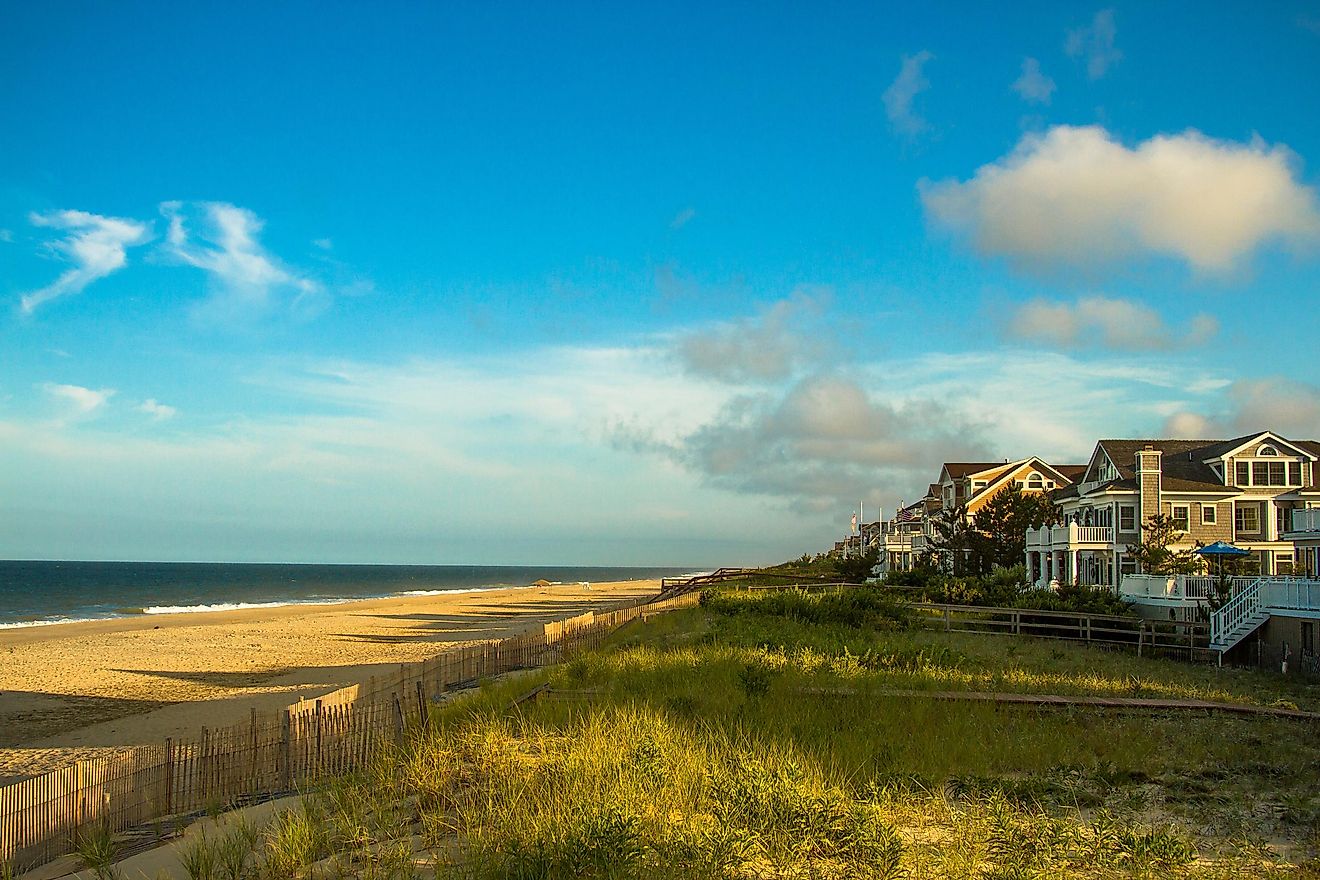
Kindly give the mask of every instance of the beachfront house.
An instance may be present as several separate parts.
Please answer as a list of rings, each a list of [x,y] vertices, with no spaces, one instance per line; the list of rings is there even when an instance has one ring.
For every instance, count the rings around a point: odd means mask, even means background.
[[[933,543],[936,534],[934,522],[937,517],[948,516],[959,510],[964,511],[974,525],[975,515],[986,502],[1001,490],[1014,484],[1027,493],[1051,492],[1071,484],[1084,469],[1082,465],[1052,465],[1038,457],[1032,456],[1014,461],[984,462],[947,462],[943,464],[937,481],[929,484],[927,493],[920,502],[901,508],[891,524],[881,561],[882,571],[905,571],[936,553]]]
[[[1320,524],[1308,508],[1320,507],[1320,488],[1317,483],[1320,442],[1287,438],[1275,432],[1264,431],[1227,440],[1102,440],[1097,443],[1081,481],[1055,495],[1063,515],[1062,524],[1029,531],[1025,539],[1028,576],[1038,587],[1066,583],[1106,586],[1120,593],[1146,616],[1181,621],[1211,617],[1212,645],[1223,653],[1246,647],[1263,657],[1315,649],[1315,619],[1320,616],[1320,583],[1314,581],[1320,556]],[[1157,513],[1170,518],[1178,531],[1172,550],[1224,542],[1247,552],[1231,562],[1230,594],[1224,607],[1209,614],[1216,583],[1211,562],[1201,574],[1158,575],[1141,571],[1127,549],[1139,541],[1150,518]]]

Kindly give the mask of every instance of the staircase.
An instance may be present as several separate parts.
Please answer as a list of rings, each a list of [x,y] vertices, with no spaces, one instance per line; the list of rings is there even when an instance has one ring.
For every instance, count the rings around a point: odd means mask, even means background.
[[[1264,623],[1270,616],[1262,596],[1262,587],[1266,579],[1259,578],[1239,592],[1226,604],[1212,613],[1210,648],[1219,652],[1221,657]]]

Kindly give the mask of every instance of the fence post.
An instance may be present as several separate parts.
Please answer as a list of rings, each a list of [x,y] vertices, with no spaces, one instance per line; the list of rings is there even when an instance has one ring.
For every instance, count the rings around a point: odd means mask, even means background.
[[[1140,619],[1138,629],[1137,656],[1142,657],[1143,638],[1145,627],[1145,621]]]
[[[946,633],[951,631],[950,609],[946,606],[944,609],[944,628]]]
[[[419,717],[423,725],[427,724],[429,720],[428,706],[426,701],[424,687],[420,679],[416,684],[416,689],[419,711]]]
[[[167,816],[172,813],[174,772],[173,749],[172,737],[165,740],[165,749],[164,766],[165,770],[164,789],[164,812]]]
[[[257,721],[257,711],[254,705],[250,712],[250,730],[251,752],[251,773],[250,777],[254,786],[258,775],[258,744]]]
[[[1086,623],[1086,641],[1090,642],[1092,638],[1092,618],[1088,615],[1085,619]]]
[[[318,698],[315,702],[315,716],[316,720],[315,737],[315,764],[317,775],[321,774],[323,767],[322,740],[323,724],[323,717],[322,700]]]
[[[399,695],[396,691],[392,696],[395,725],[396,739],[399,743],[403,743],[404,721]]]
[[[281,738],[279,758],[281,766],[280,773],[280,783],[282,791],[289,791],[292,787],[291,748],[291,712],[286,707],[281,716]]]

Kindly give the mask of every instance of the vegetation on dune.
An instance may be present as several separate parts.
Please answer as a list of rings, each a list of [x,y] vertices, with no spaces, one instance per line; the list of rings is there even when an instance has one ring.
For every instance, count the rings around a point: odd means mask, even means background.
[[[431,713],[431,721],[361,774],[340,780],[267,828],[248,861],[225,855],[225,841],[209,841],[211,876],[433,878],[492,880],[540,878],[919,878],[1316,876],[1305,862],[1320,839],[1319,746],[1295,720],[1178,714],[1125,715],[1078,708],[1041,710],[896,695],[924,689],[1187,696],[1247,702],[1316,702],[1310,690],[1266,674],[1199,667],[1054,642],[939,633],[912,627],[904,606],[881,588],[844,592],[715,591],[704,597],[703,607],[661,616],[619,632],[608,646],[529,677],[485,683],[480,694]],[[547,698],[510,706],[541,681],[552,685]]]
[[[885,586],[902,589],[911,600],[925,602],[1118,615],[1130,613],[1131,605],[1106,587],[1063,585],[1056,590],[1024,587],[1026,577],[1024,565],[1017,565],[1009,568],[997,568],[984,575],[960,576],[949,575],[929,567],[919,567],[909,571],[892,573],[885,581]]]

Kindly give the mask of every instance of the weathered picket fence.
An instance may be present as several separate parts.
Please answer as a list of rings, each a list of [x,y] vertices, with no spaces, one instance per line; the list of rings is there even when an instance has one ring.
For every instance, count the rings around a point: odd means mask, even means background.
[[[396,672],[294,704],[273,716],[253,711],[246,722],[219,729],[203,728],[197,739],[131,748],[115,754],[86,760],[0,788],[0,868],[28,869],[73,850],[80,835],[95,827],[114,832],[305,787],[320,778],[360,768],[386,740],[401,738],[409,724],[427,719],[430,705],[445,691],[500,673],[558,662],[566,653],[598,646],[612,631],[636,618],[698,604],[697,593],[655,602],[637,602],[605,612],[591,612],[544,624],[543,628],[509,638],[452,648],[424,661],[400,665]]]

